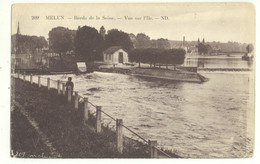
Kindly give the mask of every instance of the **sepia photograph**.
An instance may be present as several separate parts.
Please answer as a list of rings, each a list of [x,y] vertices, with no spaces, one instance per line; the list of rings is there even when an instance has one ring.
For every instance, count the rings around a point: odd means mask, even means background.
[[[255,138],[255,82],[256,12],[253,4],[249,3],[164,3],[148,4],[13,4],[11,8],[10,94],[11,98],[10,117],[10,158],[89,158],[127,158],[199,159],[250,158],[254,156]]]

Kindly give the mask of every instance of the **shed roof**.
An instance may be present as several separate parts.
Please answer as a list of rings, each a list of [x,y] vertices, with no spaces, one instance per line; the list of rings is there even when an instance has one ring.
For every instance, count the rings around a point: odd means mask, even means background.
[[[114,46],[110,47],[106,50],[103,52],[106,54],[112,54],[118,50],[123,48],[119,47],[121,46]]]

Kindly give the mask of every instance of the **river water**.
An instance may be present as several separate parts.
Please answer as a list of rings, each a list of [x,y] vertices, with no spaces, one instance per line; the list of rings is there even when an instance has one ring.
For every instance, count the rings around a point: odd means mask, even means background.
[[[129,127],[146,139],[157,139],[159,146],[172,150],[180,156],[188,158],[211,158],[218,157],[222,158],[241,157],[247,157],[252,156],[254,140],[254,92],[253,87],[254,83],[253,72],[201,72],[202,75],[210,79],[209,81],[201,84],[196,83],[180,82],[148,78],[142,78],[133,76],[111,73],[94,72],[89,74],[79,75],[59,75],[47,76],[52,79],[57,80],[66,80],[68,76],[71,76],[75,85],[75,89],[81,95],[89,98],[94,104],[102,106],[102,110],[116,118],[122,118],[125,125]],[[104,122],[111,127],[115,124],[109,119],[104,116]],[[221,65],[222,59],[218,62],[209,60],[211,64],[215,62]],[[124,130],[125,134],[131,137],[131,133]],[[234,61],[230,61],[234,66]],[[241,65],[240,59],[238,64]],[[239,66],[235,65],[236,69]]]

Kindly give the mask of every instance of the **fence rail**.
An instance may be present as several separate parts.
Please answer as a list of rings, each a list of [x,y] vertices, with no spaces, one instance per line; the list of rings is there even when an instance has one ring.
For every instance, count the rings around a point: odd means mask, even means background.
[[[83,98],[84,110],[84,121],[87,121],[89,118],[89,113],[92,114],[96,114],[96,132],[99,133],[102,131],[101,117],[101,113],[102,113],[111,119],[116,122],[117,144],[117,151],[122,154],[123,152],[123,133],[122,129],[124,128],[143,141],[149,145],[150,151],[150,157],[153,158],[158,158],[158,151],[164,155],[165,156],[171,158],[171,156],[157,146],[157,140],[147,140],[135,132],[125,125],[123,124],[123,120],[121,119],[117,119],[110,115],[104,111],[103,111],[101,106],[98,106],[89,101],[88,97],[84,97],[80,95],[79,95],[77,91],[74,91],[74,106],[75,110],[77,110],[79,106],[79,100]],[[56,85],[55,89],[57,89],[58,94],[62,94],[67,96],[67,100],[70,104],[72,101],[73,96],[72,89],[69,85],[67,88],[67,95],[66,92],[65,85],[64,81],[59,80],[55,80],[48,78],[37,76],[38,80],[37,81],[38,88],[42,86],[41,79],[43,79],[47,80],[47,88],[49,91],[51,87],[50,84],[51,81],[56,83]],[[12,77],[20,79],[22,78],[23,81],[26,81],[26,75],[24,74],[17,73],[17,75],[12,73]],[[29,80],[32,85],[33,83],[33,77],[37,77],[30,74],[29,76]],[[90,109],[90,105],[96,109],[95,113],[91,113],[89,109]]]

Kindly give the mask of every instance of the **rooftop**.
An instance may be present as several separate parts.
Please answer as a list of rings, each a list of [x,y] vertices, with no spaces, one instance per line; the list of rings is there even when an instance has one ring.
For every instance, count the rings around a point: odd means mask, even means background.
[[[111,47],[110,47],[103,52],[106,54],[112,54],[118,50],[123,48],[119,47],[121,46],[113,46]]]

